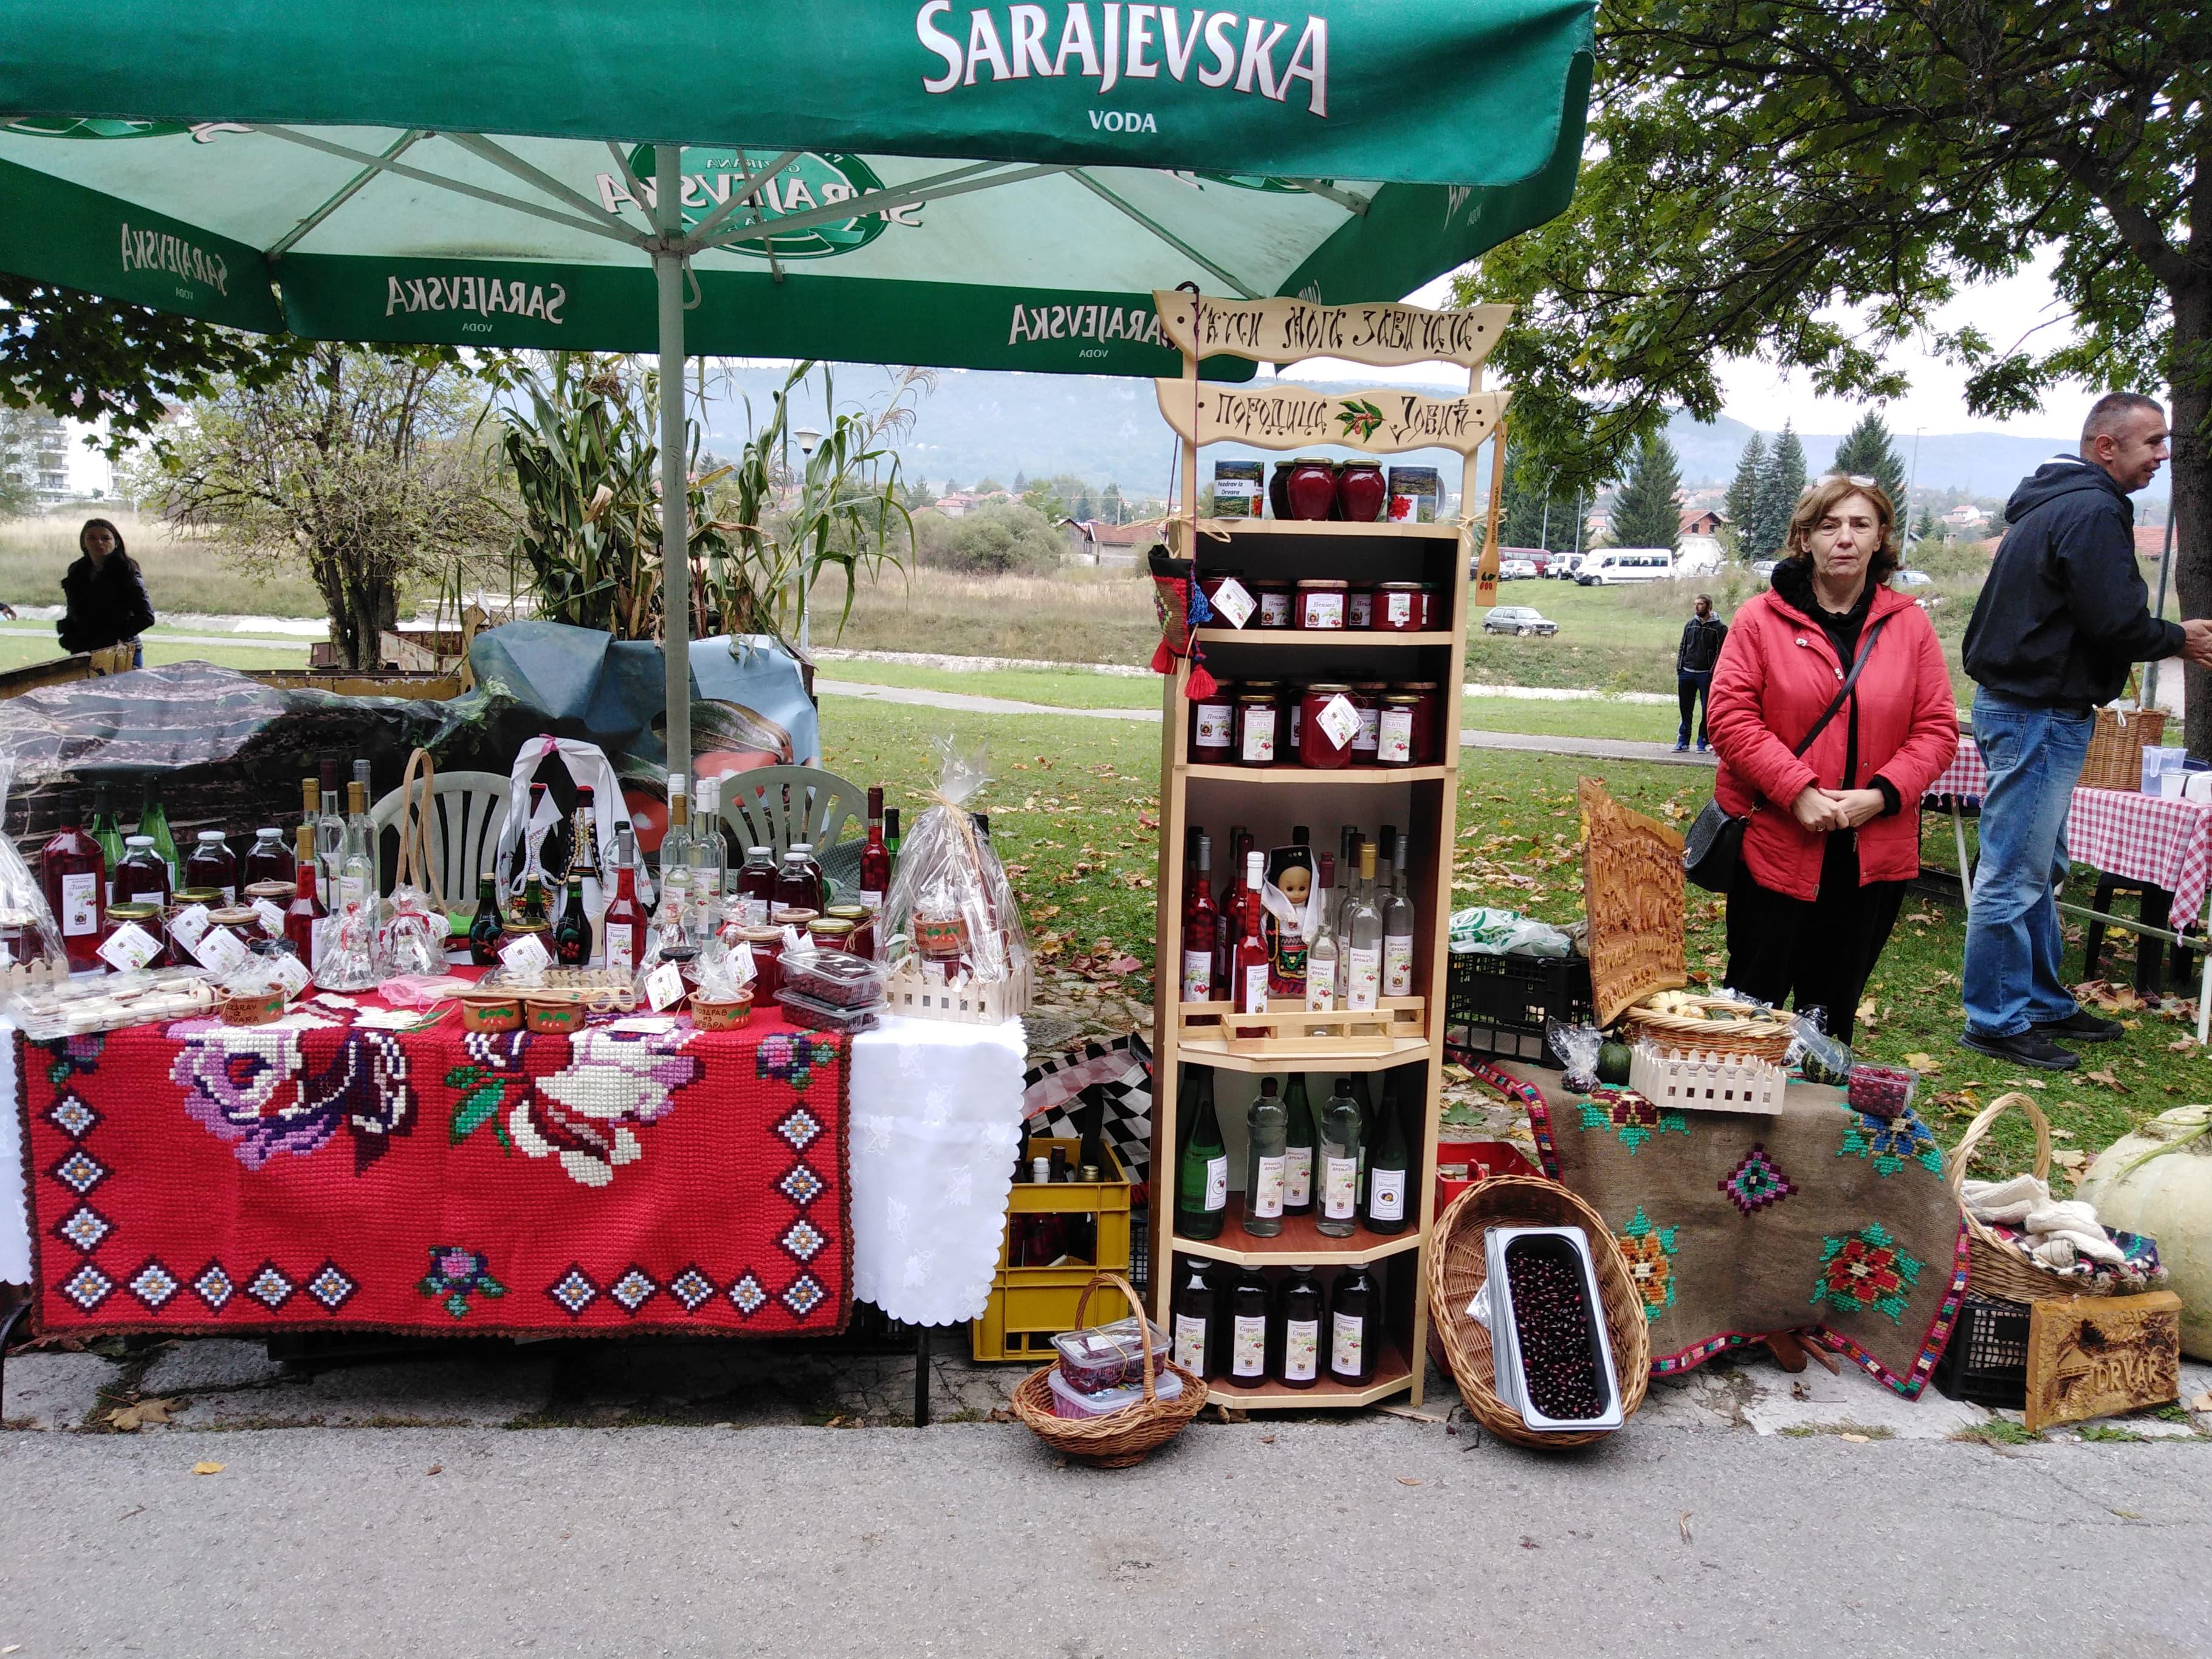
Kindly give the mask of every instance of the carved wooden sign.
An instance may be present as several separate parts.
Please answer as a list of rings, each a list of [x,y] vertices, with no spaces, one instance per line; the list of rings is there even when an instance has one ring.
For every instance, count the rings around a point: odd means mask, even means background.
[[[2130,1296],[2061,1297],[2032,1303],[2025,1422],[2031,1432],[2057,1424],[2084,1420],[2176,1401],[2179,1395],[2179,1297],[2168,1291]]]
[[[1153,295],[1164,333],[1174,345],[1194,358],[1225,354],[1253,361],[1289,362],[1322,355],[1375,367],[1394,367],[1425,362],[1450,362],[1472,369],[1483,362],[1514,313],[1510,305],[1490,305],[1455,311],[1438,311],[1391,302],[1325,306],[1293,296],[1240,301],[1162,289]]]
[[[1686,984],[1682,836],[1664,824],[1619,805],[1595,778],[1579,781],[1578,797],[1583,830],[1585,909],[1595,1023],[1607,1026],[1621,1012],[1655,991]]]
[[[1179,436],[1200,445],[1227,441],[1276,451],[1328,444],[1376,453],[1397,453],[1425,447],[1443,447],[1468,454],[1490,437],[1504,410],[1508,394],[1498,391],[1442,400],[1401,390],[1377,388],[1340,393],[1283,385],[1258,391],[1176,379],[1159,379],[1155,386],[1163,415]]]

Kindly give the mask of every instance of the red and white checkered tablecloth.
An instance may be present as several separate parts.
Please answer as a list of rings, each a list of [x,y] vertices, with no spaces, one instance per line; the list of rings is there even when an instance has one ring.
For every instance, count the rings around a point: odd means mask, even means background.
[[[2154,884],[2172,893],[2172,914],[2177,924],[2197,918],[2212,877],[2212,805],[2133,792],[2077,787],[2074,793],[2066,833],[2069,856],[2104,873]],[[1928,791],[1928,799],[1950,796],[1978,801],[1988,791],[1987,771],[1972,737],[1961,737],[1956,757]]]

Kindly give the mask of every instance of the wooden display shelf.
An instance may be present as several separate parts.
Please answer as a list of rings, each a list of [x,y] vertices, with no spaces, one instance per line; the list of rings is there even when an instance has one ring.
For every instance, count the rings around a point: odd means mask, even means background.
[[[1176,1233],[1171,1241],[1174,1252],[1250,1267],[1279,1267],[1287,1265],[1340,1266],[1367,1263],[1419,1248],[1422,1239],[1418,1228],[1411,1225],[1397,1235],[1379,1235],[1357,1224],[1351,1237],[1338,1237],[1321,1233],[1315,1214],[1285,1215],[1282,1233],[1270,1237],[1255,1237],[1243,1232],[1244,1194],[1231,1193],[1221,1235],[1214,1240],[1194,1240]]]
[[[1200,539],[1210,539],[1222,532],[1233,537],[1275,536],[1428,540],[1456,540],[1462,535],[1462,526],[1452,522],[1413,523],[1399,521],[1286,520],[1279,519],[1206,518],[1196,521]]]
[[[1376,646],[1389,647],[1449,647],[1458,637],[1451,632],[1437,630],[1411,632],[1368,629],[1226,629],[1200,628],[1194,635],[1204,646],[1275,646],[1314,647],[1332,646],[1342,649],[1364,649]]]
[[[1251,1385],[1240,1385],[1227,1377],[1206,1379],[1209,1396],[1240,1409],[1341,1408],[1368,1404],[1407,1389],[1414,1381],[1413,1370],[1394,1339],[1385,1337],[1372,1380],[1364,1386],[1342,1383],[1324,1374],[1314,1386],[1305,1389],[1289,1388],[1272,1379]]]
[[[1179,1002],[1178,1025],[1186,1043],[1218,1043],[1225,1054],[1261,1060],[1322,1062],[1312,1069],[1323,1069],[1333,1058],[1389,1057],[1407,1042],[1425,1044],[1425,1002],[1421,997],[1385,997],[1370,1011],[1309,1011],[1297,998],[1274,997],[1267,1013],[1237,1012],[1232,1002]]]
[[[1191,781],[1249,782],[1271,787],[1313,787],[1342,786],[1385,786],[1406,782],[1440,781],[1456,775],[1456,768],[1442,765],[1397,767],[1348,767],[1334,769],[1278,766],[1252,766],[1186,763],[1176,767],[1176,774]]]
[[[1218,1038],[1183,1037],[1176,1044],[1180,1060],[1213,1069],[1255,1075],[1286,1075],[1291,1073],[1369,1073],[1431,1059],[1433,1052],[1428,1042],[1401,1042],[1388,1052],[1364,1055],[1291,1056],[1257,1055],[1229,1052]]]

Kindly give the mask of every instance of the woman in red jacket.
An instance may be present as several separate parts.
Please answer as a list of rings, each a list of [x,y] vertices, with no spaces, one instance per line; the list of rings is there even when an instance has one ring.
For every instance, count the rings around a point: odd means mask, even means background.
[[[1863,989],[1893,927],[1905,884],[1918,874],[1919,799],[1955,755],[1960,737],[1952,685],[1933,627],[1914,603],[1885,585],[1897,562],[1893,503],[1871,480],[1831,476],[1811,485],[1797,504],[1771,588],[1739,609],[1717,665],[1709,704],[1712,744],[1720,762],[1715,794],[1724,811],[1749,818],[1727,906],[1729,988],[1768,1002],[1825,1009],[1831,1033],[1849,1041]],[[1833,700],[1863,645],[1869,656],[1850,695],[1802,757],[1792,753]]]

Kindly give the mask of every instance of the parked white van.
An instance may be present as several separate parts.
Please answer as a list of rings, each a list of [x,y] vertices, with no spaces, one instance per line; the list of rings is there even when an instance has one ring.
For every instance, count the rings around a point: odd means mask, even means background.
[[[1674,574],[1674,554],[1661,548],[1616,548],[1596,550],[1586,556],[1575,578],[1579,586],[1609,585],[1667,579]]]

